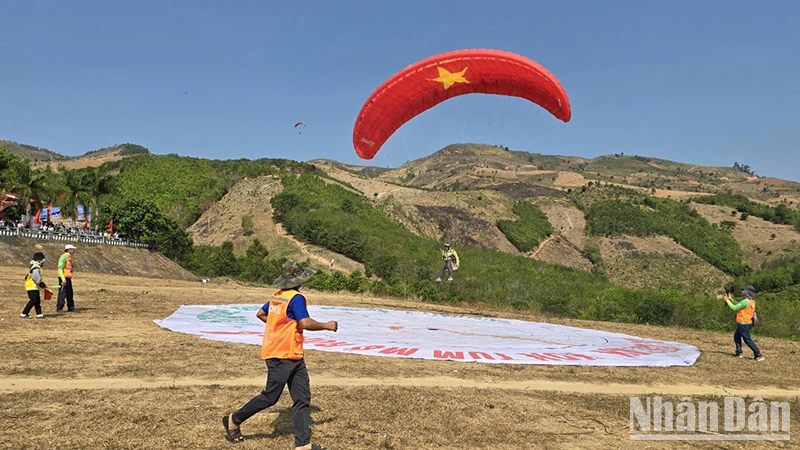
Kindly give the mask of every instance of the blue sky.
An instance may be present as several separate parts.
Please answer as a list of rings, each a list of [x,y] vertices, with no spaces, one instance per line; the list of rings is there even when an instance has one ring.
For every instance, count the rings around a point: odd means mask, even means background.
[[[735,161],[750,165],[758,174],[800,181],[800,3],[795,1],[668,1],[451,1],[447,2],[351,0],[286,2],[252,0],[88,1],[0,1],[0,138],[35,145],[71,156],[122,142],[138,143],[159,154],[174,153],[215,159],[277,157],[304,160],[324,157],[350,163],[395,167],[455,142],[484,142],[532,152],[590,157],[621,152],[705,165],[730,166]],[[352,126],[365,99],[390,75],[422,58],[451,50],[476,47],[509,50],[536,60],[561,80],[572,102],[573,119],[565,125],[528,101],[480,94],[454,98],[416,117],[395,133],[372,161],[359,160],[352,146]],[[309,124],[300,134],[292,127],[298,120]]]

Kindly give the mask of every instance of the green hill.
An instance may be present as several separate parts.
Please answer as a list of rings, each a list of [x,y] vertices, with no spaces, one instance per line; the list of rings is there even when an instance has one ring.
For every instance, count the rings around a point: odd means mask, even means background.
[[[800,255],[800,183],[759,177],[738,162],[729,168],[695,166],[640,156],[609,155],[592,159],[527,153],[490,145],[456,144],[392,170],[348,165],[328,160],[315,160],[313,164],[280,159],[243,160],[211,160],[172,155],[152,155],[144,148],[130,144],[122,149],[138,158],[119,158],[120,148],[96,169],[68,169],[62,173],[40,172],[52,183],[80,180],[87,184],[103,173],[112,179],[113,189],[94,200],[100,205],[96,223],[105,224],[114,219],[115,229],[131,237],[156,242],[162,252],[202,276],[226,276],[253,283],[267,283],[286,256],[296,257],[322,270],[309,284],[316,289],[364,292],[442,302],[491,302],[565,317],[720,329],[731,327],[730,314],[715,296],[739,283],[757,284],[770,303],[759,307],[767,319],[759,328],[761,333],[787,337],[797,336],[800,323],[794,262]],[[439,245],[445,240],[456,245],[463,262],[454,282],[435,283]],[[76,199],[92,189],[75,187]],[[222,215],[227,223],[214,225]]]

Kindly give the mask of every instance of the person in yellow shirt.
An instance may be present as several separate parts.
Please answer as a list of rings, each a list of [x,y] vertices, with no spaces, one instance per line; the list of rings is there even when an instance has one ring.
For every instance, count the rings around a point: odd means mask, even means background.
[[[760,350],[751,337],[751,330],[753,326],[757,321],[756,308],[756,301],[754,300],[755,288],[749,285],[742,287],[741,292],[743,299],[737,303],[733,303],[733,299],[730,293],[725,294],[724,299],[731,310],[736,311],[736,316],[737,328],[734,335],[735,351],[735,356],[740,358],[743,357],[742,352],[742,340],[753,352],[756,361],[762,361],[765,359]]]
[[[29,311],[34,307],[38,319],[44,319],[45,317],[42,312],[41,301],[41,290],[47,287],[41,276],[41,268],[45,262],[45,255],[41,252],[35,252],[30,263],[29,272],[25,279],[25,286],[29,300],[19,317],[25,319],[30,319]]]
[[[273,286],[279,289],[257,313],[257,318],[266,324],[262,342],[261,357],[266,363],[268,375],[265,389],[236,412],[221,418],[229,442],[236,443],[245,440],[238,428],[241,424],[255,414],[277,403],[287,383],[293,403],[292,414],[296,450],[325,450],[319,444],[310,444],[310,407],[311,395],[308,374],[304,360],[303,331],[338,331],[338,324],[335,320],[324,323],[316,321],[309,316],[306,298],[298,292],[302,284],[312,277],[316,270],[303,267],[297,261],[289,260],[283,264],[280,276],[274,280]]]
[[[443,262],[440,267],[436,280],[436,282],[442,282],[441,278],[444,274],[444,270],[447,269],[448,273],[448,281],[453,281],[453,272],[457,270],[460,262],[459,257],[455,249],[452,249],[449,243],[445,243],[444,248],[441,253],[442,253]]]

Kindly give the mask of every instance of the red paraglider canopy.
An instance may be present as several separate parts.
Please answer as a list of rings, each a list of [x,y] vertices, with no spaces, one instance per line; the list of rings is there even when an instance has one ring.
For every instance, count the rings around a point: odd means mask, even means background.
[[[302,122],[298,122],[293,126],[296,128],[301,125],[302,125],[305,127],[307,125]]]
[[[372,159],[389,137],[405,123],[417,115],[450,98],[461,95],[476,93],[512,96],[526,99],[539,105],[563,122],[568,122],[571,117],[571,107],[566,93],[558,80],[541,65],[525,57],[505,51],[478,49],[455,51],[434,56],[415,63],[400,71],[378,87],[366,101],[359,114],[354,127],[353,140],[356,152],[362,159]]]

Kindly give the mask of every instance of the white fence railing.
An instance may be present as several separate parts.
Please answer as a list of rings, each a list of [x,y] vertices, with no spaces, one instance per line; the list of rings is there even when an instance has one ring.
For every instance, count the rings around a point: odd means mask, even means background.
[[[56,241],[73,242],[97,244],[129,247],[136,248],[146,248],[155,249],[154,243],[136,241],[122,238],[122,239],[109,238],[96,236],[83,235],[71,233],[62,233],[42,231],[36,231],[21,229],[14,229],[6,228],[0,230],[0,236],[17,237]]]

